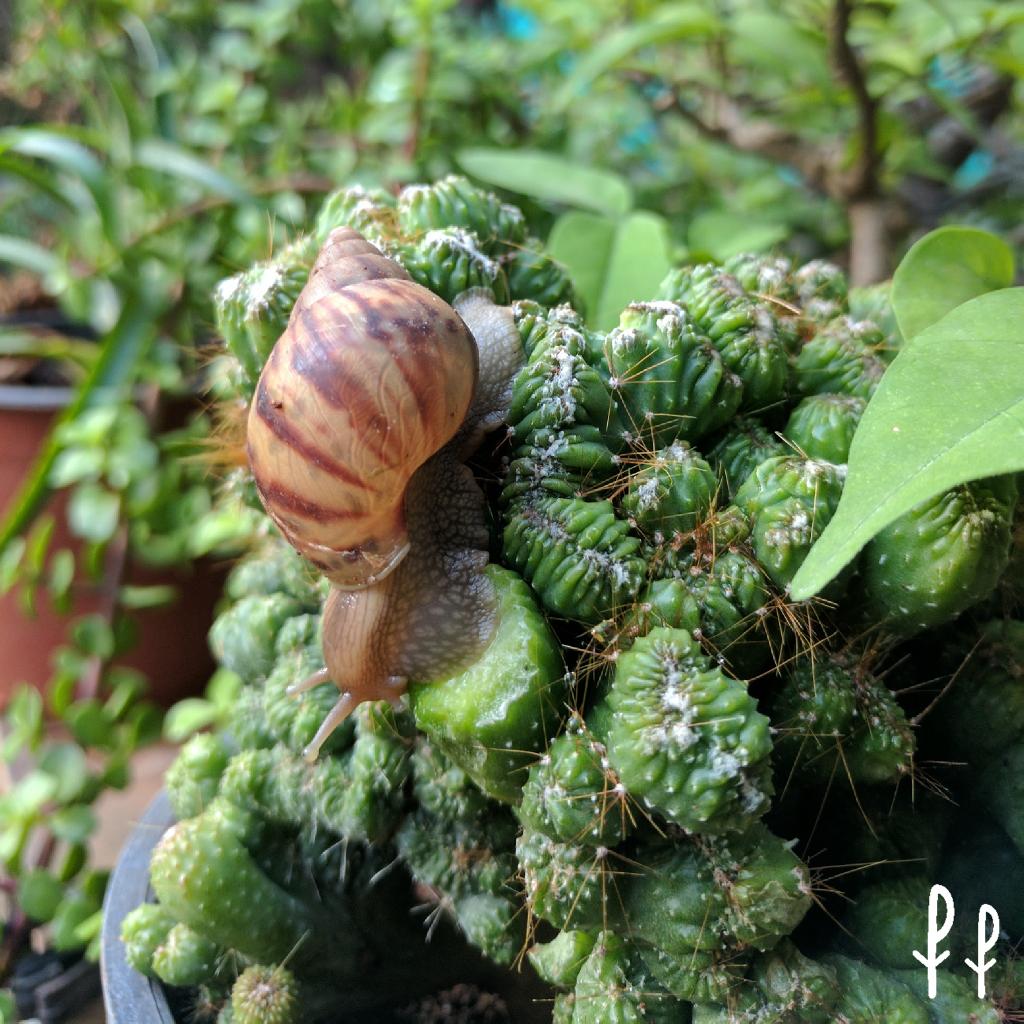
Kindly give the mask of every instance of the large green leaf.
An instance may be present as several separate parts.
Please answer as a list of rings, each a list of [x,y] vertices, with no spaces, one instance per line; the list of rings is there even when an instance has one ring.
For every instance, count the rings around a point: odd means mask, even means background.
[[[905,340],[910,340],[959,305],[987,292],[1009,287],[1014,282],[1014,257],[1011,249],[1002,239],[986,231],[974,228],[949,226],[937,229],[921,239],[908,251],[893,277],[892,302],[899,328]]]
[[[692,257],[707,258],[721,262],[738,253],[765,251],[784,239],[788,232],[784,224],[763,220],[754,216],[720,210],[710,210],[696,216],[689,224],[687,238]]]
[[[791,583],[791,594],[797,601],[811,597],[836,576],[875,534],[919,503],[961,482],[1024,470],[1024,287],[990,292],[961,305],[921,333],[896,356],[865,411],[851,446],[847,481],[837,511]]]
[[[456,154],[457,163],[469,174],[488,184],[522,194],[543,202],[552,202],[615,216],[624,214],[632,207],[633,199],[629,184],[618,175],[574,162],[546,152],[527,150],[512,151],[487,148],[466,148]]]
[[[585,302],[590,326],[604,330],[616,325],[620,312],[628,302],[652,297],[670,267],[668,228],[664,218],[646,211],[637,211],[618,221],[588,213],[571,211],[559,218],[552,230],[548,243],[552,256],[568,268],[575,285]]]
[[[655,44],[687,38],[712,35],[720,25],[705,4],[678,3],[661,6],[648,17],[609,33],[578,60],[571,73],[552,99],[553,110],[564,110],[579,96],[592,81],[638,50]]]

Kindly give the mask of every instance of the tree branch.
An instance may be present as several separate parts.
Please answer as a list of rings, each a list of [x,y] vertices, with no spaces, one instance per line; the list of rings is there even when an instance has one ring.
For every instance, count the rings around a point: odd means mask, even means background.
[[[831,33],[832,57],[838,73],[852,91],[857,115],[860,150],[854,175],[848,185],[847,198],[853,200],[875,197],[879,191],[878,173],[879,169],[877,102],[868,89],[864,69],[848,38],[853,6],[849,0],[835,0],[832,16]]]
[[[657,113],[671,112],[681,117],[705,137],[739,151],[791,166],[799,172],[811,187],[829,195],[834,193],[833,170],[835,159],[828,147],[813,145],[795,132],[763,119],[751,117],[735,100],[720,92],[703,89],[704,99],[713,112],[713,119],[706,117],[687,103],[677,89],[667,88],[652,104]],[[655,75],[640,71],[630,71],[628,77],[641,84],[661,82]]]

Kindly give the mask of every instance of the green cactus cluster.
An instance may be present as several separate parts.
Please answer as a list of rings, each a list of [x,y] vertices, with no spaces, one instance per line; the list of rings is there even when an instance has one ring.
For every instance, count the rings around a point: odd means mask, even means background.
[[[565,275],[531,236],[520,212],[459,177],[398,194],[354,188],[329,196],[311,239],[351,224],[445,299],[481,286],[509,305],[524,351],[505,425],[472,463],[487,490],[497,629],[476,663],[447,679],[412,679],[406,703],[361,706],[309,763],[302,753],[338,696],[334,686],[299,687],[323,666],[319,633],[325,587],[275,535],[233,570],[210,643],[219,661],[244,681],[230,729],[188,741],[166,780],[179,821],[156,847],[150,877],[159,903],[140,906],[124,927],[129,962],[171,985],[197,986],[220,1020],[261,1024],[328,1020],[390,992],[414,993],[468,942],[493,962],[535,972],[548,986],[555,1024],[653,1021],[678,1024],[995,1024],[1018,997],[1010,950],[1024,930],[1024,626],[1002,614],[1018,487],[1013,478],[973,481],[929,500],[884,529],[819,601],[794,604],[786,588],[839,504],[852,437],[895,344],[885,294],[851,292],[835,266],[754,255],[673,270],[654,296],[637,296],[606,334],[589,328]],[[930,886],[948,879],[961,902],[997,902],[1005,930],[997,1002],[978,1000],[965,967],[971,929],[958,930],[959,961],[941,970],[938,999],[928,999],[916,961]],[[290,292],[281,285],[262,320],[222,309],[222,326],[243,395],[264,357],[271,316],[286,322]],[[1003,884],[989,897],[982,865],[996,865]],[[310,261],[310,243],[296,243],[288,259]]]
[[[914,734],[905,712],[887,686],[847,655],[827,660],[805,658],[785,669],[781,684],[770,698],[771,719],[776,730],[776,770],[844,784],[895,782],[912,773],[916,748]]]

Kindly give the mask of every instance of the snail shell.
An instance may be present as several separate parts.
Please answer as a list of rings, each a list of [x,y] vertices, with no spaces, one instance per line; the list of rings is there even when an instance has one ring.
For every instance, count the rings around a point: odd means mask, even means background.
[[[505,419],[513,378],[524,358],[511,310],[496,306],[489,292],[468,292],[457,301],[458,313],[354,231],[344,227],[331,233],[260,378],[248,419],[248,454],[262,502],[289,542],[326,574],[333,584],[322,617],[324,669],[292,688],[296,693],[330,681],[341,695],[305,752],[313,759],[330,733],[360,702],[401,697],[409,680],[445,679],[469,665],[481,654],[497,630],[497,598],[484,571],[488,560],[483,495],[462,459],[474,449],[485,431]]]
[[[411,476],[458,432],[473,399],[477,378],[477,348],[465,323],[446,302],[411,280],[406,272],[353,230],[341,227],[330,235],[293,310],[289,324],[262,371],[250,411],[247,430],[249,459],[263,504],[288,541],[341,588],[361,588],[381,580],[391,573],[410,549],[403,502]]]

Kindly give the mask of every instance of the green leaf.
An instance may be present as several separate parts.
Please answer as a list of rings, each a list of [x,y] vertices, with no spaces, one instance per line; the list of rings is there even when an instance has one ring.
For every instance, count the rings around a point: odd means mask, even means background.
[[[211,701],[200,698],[187,698],[173,705],[166,714],[163,725],[163,737],[174,743],[179,743],[216,721],[218,708]]]
[[[99,356],[94,342],[80,341],[55,333],[37,333],[33,331],[4,328],[0,328],[0,355],[59,360],[76,363],[81,369],[88,370]]]
[[[718,28],[718,20],[709,13],[706,5],[678,3],[659,7],[647,17],[610,32],[599,42],[587,50],[575,64],[571,73],[550,102],[554,111],[564,111],[596,79],[627,57],[642,48],[660,43],[688,38],[712,35]]]
[[[75,929],[75,938],[82,943],[91,943],[100,936],[102,930],[103,916],[102,909],[100,909],[84,919]],[[95,955],[87,954],[92,959],[96,959]]]
[[[78,650],[85,655],[97,657],[103,660],[109,659],[113,655],[115,648],[115,638],[111,626],[101,614],[96,613],[80,617],[74,622],[71,631],[72,640]]]
[[[77,798],[88,778],[88,767],[86,755],[76,743],[66,742],[49,746],[40,760],[40,769],[53,779],[55,784],[53,798],[62,803]]]
[[[32,869],[24,874],[18,882],[17,891],[18,904],[28,917],[37,922],[49,922],[56,912],[64,893],[63,887],[56,877],[44,869]]]
[[[68,525],[75,535],[89,541],[100,543],[108,541],[112,538],[117,528],[120,514],[121,500],[120,496],[95,483],[86,483],[77,487],[72,494],[67,507]]]
[[[98,908],[102,903],[107,885],[109,881],[110,871],[104,868],[95,868],[88,871],[79,881],[77,885],[78,891]]]
[[[136,670],[119,666],[115,666],[106,673],[105,682],[112,690],[104,705],[113,719],[119,720],[144,696],[147,686],[146,678],[144,674]]]
[[[0,596],[6,594],[13,586],[18,577],[18,571],[21,565],[27,544],[25,537],[16,537],[0,550]]]
[[[164,716],[160,709],[151,703],[140,703],[131,709],[126,717],[124,734],[122,739],[129,749],[136,749],[157,741],[161,738]]]
[[[188,552],[193,557],[200,557],[225,547],[235,547],[248,536],[252,529],[244,517],[240,517],[236,508],[215,508],[191,525],[188,532]]]
[[[754,217],[724,211],[712,210],[696,216],[690,223],[687,234],[688,243],[693,255],[721,262],[734,255],[744,252],[764,252],[787,236],[786,225],[762,221]]]
[[[488,184],[525,195],[542,202],[561,204],[615,216],[624,214],[632,208],[633,200],[629,184],[617,174],[576,163],[556,155],[540,151],[520,149],[516,151],[486,148],[465,148],[456,153],[456,160],[467,173]]]
[[[143,141],[135,149],[134,158],[137,165],[173,176],[199,186],[205,190],[229,200],[240,203],[248,202],[250,196],[242,186],[195,155],[182,147],[161,139],[152,138]]]
[[[103,166],[94,154],[84,145],[55,131],[37,127],[17,127],[0,132],[0,151],[9,151],[25,156],[41,159],[79,178],[93,189],[100,188],[105,184]]]
[[[965,481],[1024,470],[1024,287],[991,292],[960,305],[919,335],[895,357],[865,411],[851,446],[846,484],[837,511],[791,583],[791,595],[799,601],[811,597],[839,573],[874,535],[922,501]]]
[[[73,892],[68,894],[60,904],[52,919],[51,926],[53,947],[60,952],[81,948],[88,941],[78,936],[78,929],[93,917],[100,908],[99,903],[91,894]]]
[[[13,128],[0,132],[0,152],[11,152],[45,161],[65,173],[79,179],[91,194],[101,218],[107,239],[113,242],[117,241],[117,211],[111,195],[110,183],[102,165],[93,152],[81,143],[62,134],[63,128],[59,126],[48,128],[34,126]]]
[[[224,667],[219,667],[210,678],[205,691],[206,698],[210,701],[220,710],[230,709],[234,705],[245,683],[239,675]]]
[[[63,717],[67,709],[73,701],[77,684],[77,673],[72,671],[58,669],[48,685],[47,695],[52,712],[59,717]]]
[[[109,760],[102,773],[100,778],[103,786],[119,790],[123,790],[131,780],[130,766],[125,755],[114,754]]]
[[[9,872],[17,872],[20,868],[22,856],[30,835],[35,825],[31,819],[20,818],[13,821],[0,831],[0,863],[6,866]],[[9,816],[5,805],[5,819]]]
[[[123,608],[138,610],[165,606],[173,603],[177,598],[179,594],[178,588],[173,585],[123,585],[119,591],[119,603]]]
[[[1011,248],[996,235],[976,228],[949,226],[934,230],[914,244],[901,262],[894,275],[892,286],[892,303],[901,334],[908,341],[964,302],[991,291],[1010,287],[1014,280],[1014,258]]]
[[[75,569],[74,553],[69,549],[60,549],[51,557],[47,585],[56,606],[60,609],[67,609],[70,597],[70,589],[74,579]]]
[[[590,313],[588,319],[592,327],[605,330],[615,326],[621,311],[629,302],[651,298],[671,265],[667,224],[659,215],[645,211],[637,211],[618,221],[582,212],[566,212],[554,225],[548,243],[552,257],[566,266]]]
[[[42,770],[33,770],[16,784],[10,792],[10,804],[8,809],[14,818],[29,819],[39,813],[46,804],[56,796],[58,787],[57,779]]]
[[[62,809],[54,813],[49,819],[48,823],[50,829],[57,838],[72,844],[80,844],[85,842],[96,829],[96,818],[90,807],[84,804],[76,804]]]
[[[61,488],[86,479],[94,480],[101,477],[108,453],[102,448],[92,448],[75,446],[61,452],[55,461],[50,474],[50,485],[55,488]]]
[[[30,241],[14,236],[3,234],[0,238],[0,263],[7,263],[44,277],[55,276],[61,265],[60,259],[44,247]]]
[[[88,847],[84,844],[72,844],[67,846],[62,855],[57,870],[57,876],[61,882],[66,884],[78,875],[85,865],[88,859]]]
[[[56,172],[52,168],[41,167],[32,160],[22,158],[9,152],[0,154],[0,172],[6,177],[20,179],[40,193],[69,209],[75,209],[76,205],[74,190],[67,189]]]
[[[41,740],[44,726],[44,710],[42,697],[38,690],[28,684],[22,684],[15,691],[7,707],[3,724],[4,728],[3,759],[9,761],[26,748],[34,749]]]
[[[94,699],[78,701],[68,710],[65,719],[75,739],[85,747],[109,746],[113,740],[112,728],[115,723],[102,705]]]
[[[52,515],[46,515],[36,521],[27,539],[26,556],[26,565],[35,577],[42,573],[43,567],[56,526],[56,521]]]

